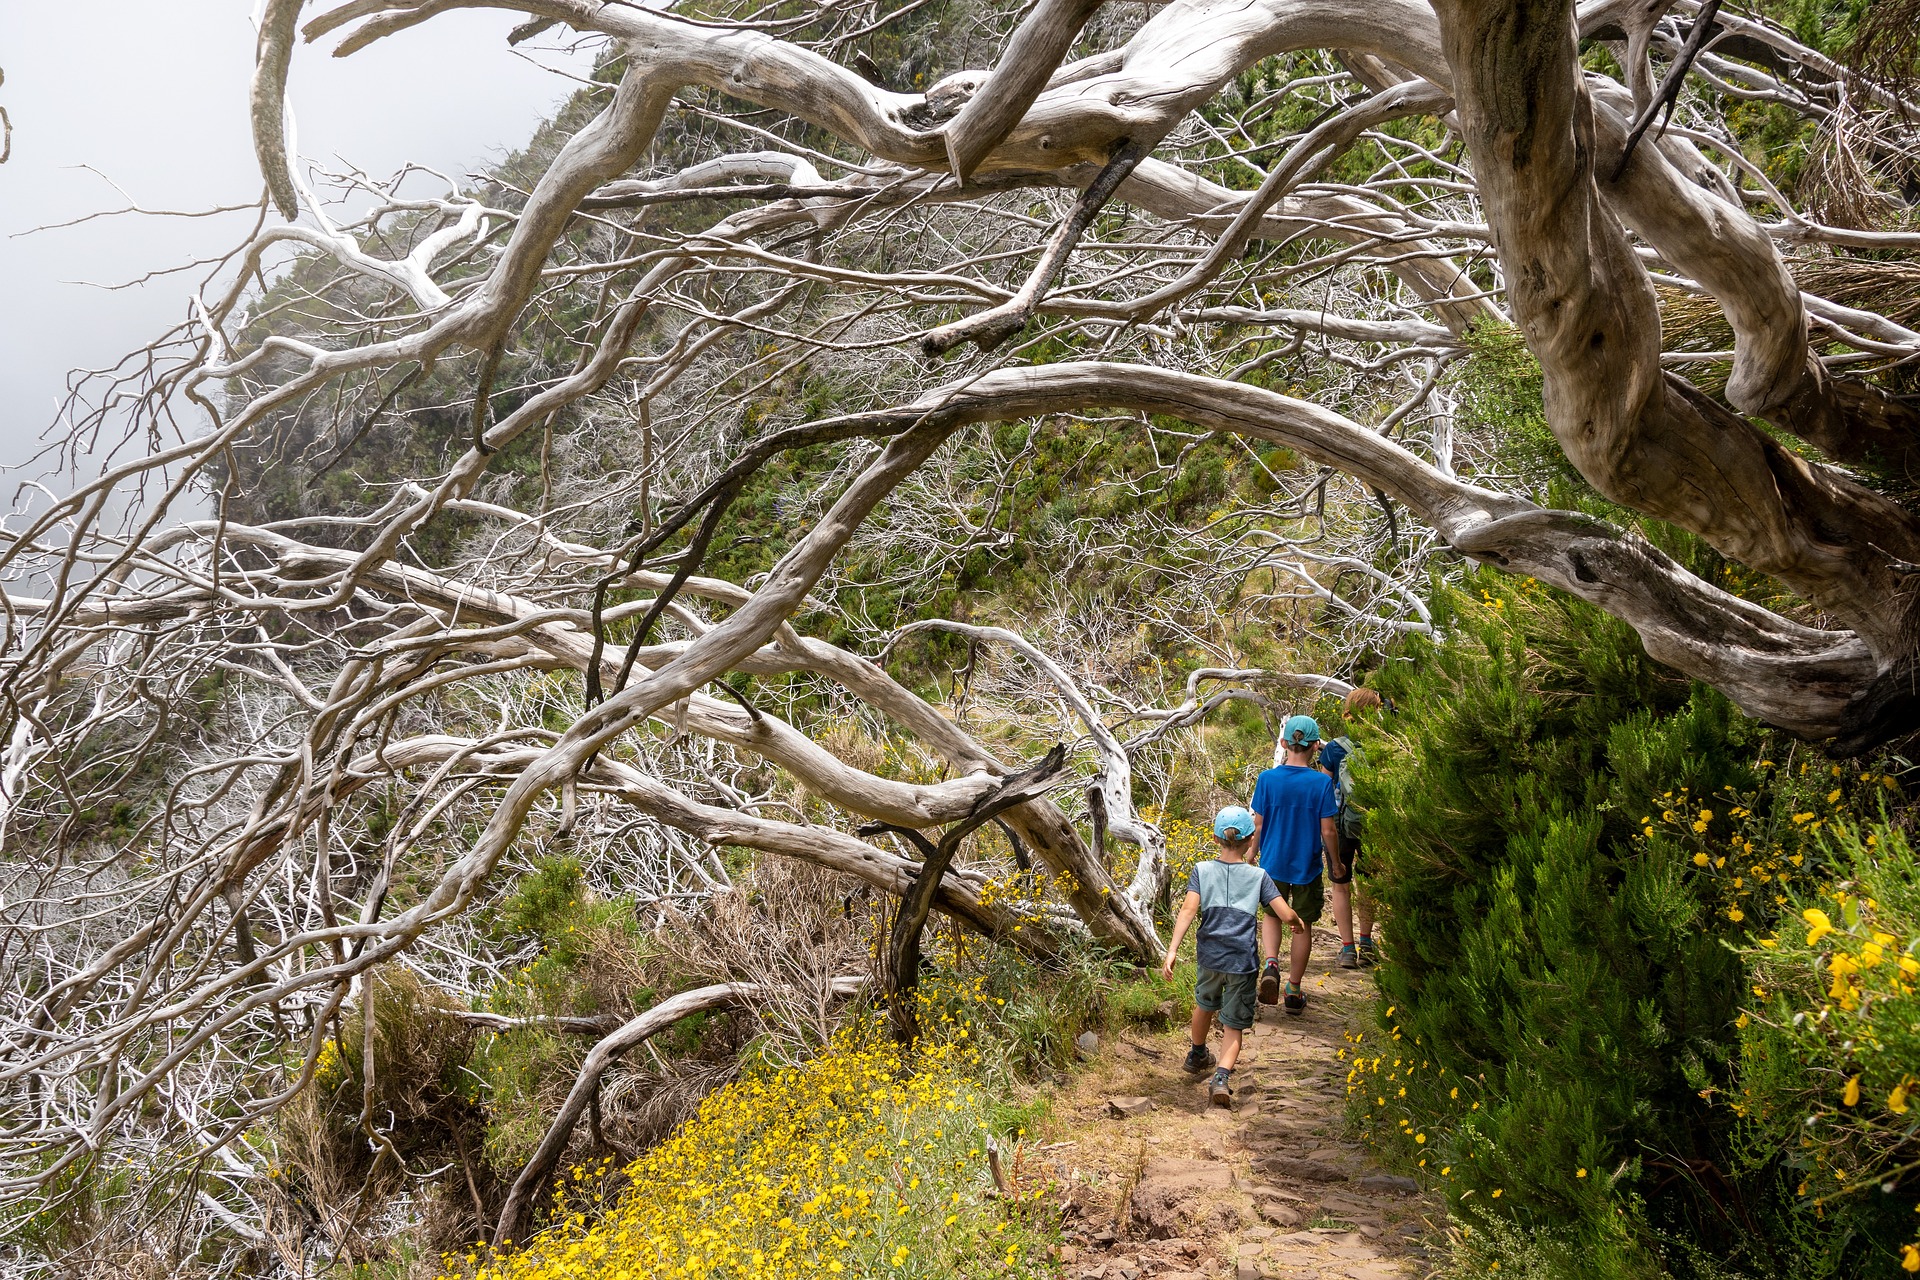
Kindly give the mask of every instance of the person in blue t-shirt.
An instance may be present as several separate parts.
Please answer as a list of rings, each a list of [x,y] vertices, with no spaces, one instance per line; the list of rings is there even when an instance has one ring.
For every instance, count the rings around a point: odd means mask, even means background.
[[[1311,927],[1324,914],[1323,852],[1338,874],[1344,874],[1336,818],[1339,806],[1333,779],[1314,766],[1321,739],[1318,723],[1308,715],[1289,716],[1282,727],[1283,760],[1259,775],[1251,805],[1258,837],[1260,866],[1274,882],[1296,917],[1292,925],[1289,973],[1283,997],[1287,1014],[1299,1016],[1307,1006],[1302,985],[1311,950]],[[1276,936],[1273,950],[1268,953],[1258,986],[1259,1001],[1270,1004],[1279,1002],[1281,980]]]

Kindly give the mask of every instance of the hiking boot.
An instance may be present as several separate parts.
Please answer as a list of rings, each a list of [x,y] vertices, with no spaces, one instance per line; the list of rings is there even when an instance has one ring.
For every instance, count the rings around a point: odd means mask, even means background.
[[[1258,982],[1257,995],[1259,1003],[1273,1006],[1279,1002],[1282,979],[1277,959],[1268,959]]]
[[[1371,966],[1379,963],[1379,950],[1373,939],[1367,936],[1362,936],[1357,943],[1357,950],[1359,961],[1364,965]]]
[[[1210,1102],[1212,1106],[1231,1109],[1232,1091],[1230,1085],[1230,1073],[1225,1069],[1220,1069],[1215,1072],[1210,1087]]]
[[[1337,959],[1338,966],[1344,969],[1358,969],[1361,964],[1356,944],[1345,944],[1340,949]]]
[[[1306,998],[1303,991],[1295,984],[1287,982],[1284,1000],[1285,1011],[1290,1015],[1298,1016],[1304,1013],[1306,1006]]]
[[[1197,1075],[1215,1066],[1215,1056],[1205,1044],[1191,1046],[1183,1065],[1186,1072]]]

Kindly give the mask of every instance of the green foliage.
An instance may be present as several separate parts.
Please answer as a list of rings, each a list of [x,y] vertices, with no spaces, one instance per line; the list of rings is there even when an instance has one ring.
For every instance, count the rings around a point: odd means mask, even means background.
[[[1468,352],[1454,377],[1458,420],[1462,426],[1472,429],[1494,427],[1493,437],[1500,442],[1499,463],[1539,490],[1557,482],[1586,489],[1585,482],[1565,456],[1551,429],[1544,410],[1542,369],[1517,329],[1510,325],[1475,325],[1462,336]]]
[[[1455,1262],[1465,1273],[1567,1277],[1896,1275],[1912,1232],[1920,1144],[1900,1107],[1920,1081],[1920,895],[1910,843],[1878,816],[1898,790],[1882,770],[1841,767],[1740,716],[1722,696],[1653,664],[1627,626],[1533,583],[1483,570],[1436,603],[1441,643],[1415,638],[1369,681],[1400,703],[1361,783],[1375,892],[1389,921],[1390,962],[1379,971],[1381,1027],[1357,1034],[1349,1047],[1352,1117],[1448,1196],[1456,1215]],[[1723,570],[1697,547],[1668,537],[1669,548],[1714,578]]]
[[[1528,1232],[1547,1226],[1567,1234],[1566,1276],[1656,1276],[1676,1261],[1658,1240],[1667,1231],[1738,1253],[1738,1230],[1712,1186],[1732,1119],[1700,1096],[1701,1080],[1723,1081],[1744,975],[1733,950],[1753,925],[1732,920],[1699,891],[1681,851],[1642,839],[1636,822],[1670,790],[1707,794],[1755,783],[1748,763],[1761,733],[1714,692],[1679,679],[1646,658],[1629,627],[1530,582],[1484,572],[1445,600],[1437,619],[1449,642],[1416,641],[1372,680],[1402,706],[1363,790],[1377,889],[1391,923],[1392,963],[1380,971],[1383,1030],[1363,1033],[1353,1051],[1355,1115],[1439,1183],[1466,1224],[1506,1221]]]
[[[1920,1091],[1920,871],[1910,837],[1882,820],[1861,824],[1843,818],[1821,844],[1832,861],[1831,874],[1794,889],[1779,935],[1762,939],[1746,953],[1753,970],[1753,1008],[1742,1019],[1739,1081],[1729,1105],[1744,1118],[1742,1153],[1751,1175],[1776,1177],[1791,1208],[1776,1215],[1775,1229],[1794,1249],[1792,1272],[1801,1276],[1896,1275],[1910,1258],[1920,1264],[1920,1176],[1920,1098],[1908,1099]],[[1830,811],[1820,797],[1798,816]],[[1883,775],[1850,776],[1871,788]]]

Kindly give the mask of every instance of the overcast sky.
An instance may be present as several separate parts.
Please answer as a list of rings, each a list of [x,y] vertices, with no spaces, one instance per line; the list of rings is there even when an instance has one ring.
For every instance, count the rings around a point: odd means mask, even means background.
[[[246,108],[253,55],[252,0],[0,0],[0,102],[13,123],[12,156],[0,169],[0,465],[16,465],[37,450],[40,436],[55,418],[69,368],[109,365],[183,317],[196,273],[181,273],[118,292],[101,289],[229,248],[246,232],[249,214],[194,219],[123,216],[22,236],[30,228],[136,203],[147,209],[193,210],[253,201],[263,186],[252,151]],[[297,48],[289,81],[300,155],[328,167],[343,159],[376,176],[414,160],[457,176],[523,144],[539,121],[576,86],[553,68],[585,74],[590,55],[534,50],[542,68],[507,48],[504,37],[517,18],[499,11],[454,11],[337,61],[326,43]]]

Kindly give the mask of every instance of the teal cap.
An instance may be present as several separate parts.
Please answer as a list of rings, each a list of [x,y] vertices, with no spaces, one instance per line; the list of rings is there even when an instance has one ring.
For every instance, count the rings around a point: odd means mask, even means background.
[[[1321,736],[1318,724],[1312,717],[1305,715],[1295,715],[1288,718],[1284,723],[1281,740],[1288,746],[1298,747],[1319,741]]]
[[[1244,806],[1231,805],[1221,809],[1214,820],[1213,832],[1217,839],[1236,843],[1253,834],[1255,824],[1253,816]]]

